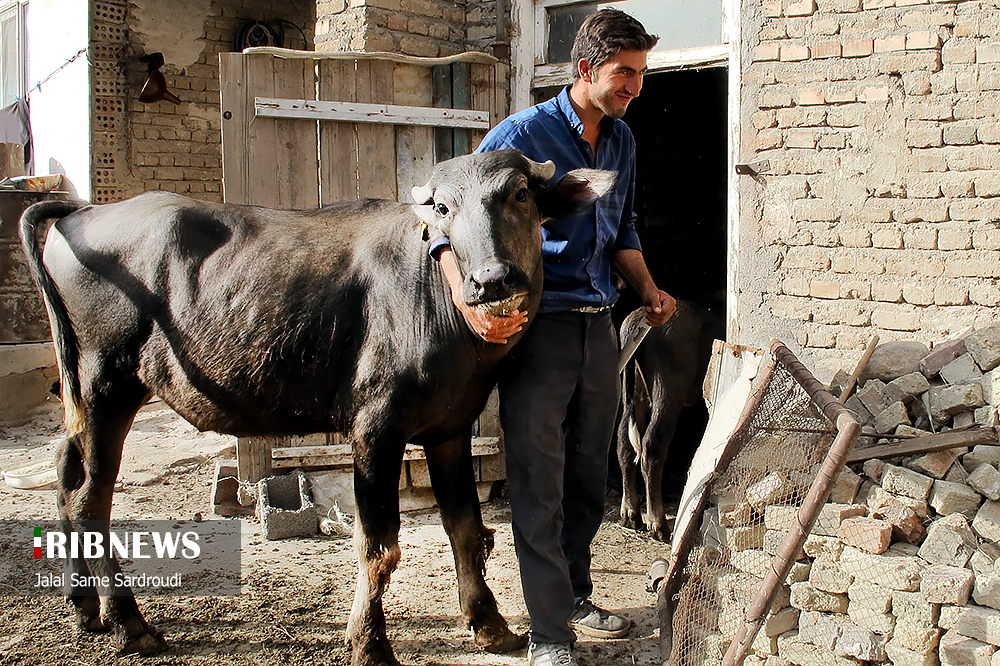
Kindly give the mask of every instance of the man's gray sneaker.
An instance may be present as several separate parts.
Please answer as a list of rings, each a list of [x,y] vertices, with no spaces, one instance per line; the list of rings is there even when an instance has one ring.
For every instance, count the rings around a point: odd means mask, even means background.
[[[529,647],[528,656],[528,662],[529,666],[579,666],[572,654],[572,647],[570,643],[536,643],[532,642]]]
[[[577,604],[573,613],[570,618],[570,625],[578,633],[595,638],[610,639],[623,637],[629,633],[631,623],[627,619],[595,606],[589,599]]]

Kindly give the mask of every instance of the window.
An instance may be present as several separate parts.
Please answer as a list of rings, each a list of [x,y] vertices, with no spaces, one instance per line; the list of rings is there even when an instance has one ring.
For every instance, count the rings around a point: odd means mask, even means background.
[[[25,52],[25,2],[6,2],[0,0],[0,108],[7,106],[25,95],[27,74]]]

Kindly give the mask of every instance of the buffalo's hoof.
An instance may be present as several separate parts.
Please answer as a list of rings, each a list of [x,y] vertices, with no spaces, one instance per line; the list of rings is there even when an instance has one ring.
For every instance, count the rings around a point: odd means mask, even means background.
[[[523,649],[528,645],[528,633],[520,634],[512,632],[504,621],[501,625],[484,626],[475,631],[475,641],[476,645],[488,652],[498,654],[511,652]]]
[[[168,646],[161,632],[149,626],[148,631],[135,635],[128,635],[123,631],[118,635],[116,641],[118,644],[118,655],[123,656],[132,654],[143,655],[153,655],[167,650]]]
[[[668,542],[670,539],[670,534],[669,530],[665,528],[655,529],[650,532],[650,536],[654,539],[661,542]]]
[[[98,611],[93,611],[86,607],[76,607],[76,621],[77,625],[82,631],[98,633],[108,631],[109,627],[104,623],[100,616],[98,607]]]

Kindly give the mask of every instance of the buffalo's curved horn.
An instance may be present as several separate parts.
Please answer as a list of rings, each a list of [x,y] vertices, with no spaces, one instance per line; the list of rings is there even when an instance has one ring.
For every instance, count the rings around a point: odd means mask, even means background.
[[[529,165],[530,175],[545,181],[549,180],[554,176],[556,169],[554,162],[551,159],[543,163],[535,162],[529,158],[525,157]]]
[[[422,205],[428,205],[433,203],[433,190],[430,186],[430,181],[425,186],[413,186],[411,189],[411,194],[415,203]]]

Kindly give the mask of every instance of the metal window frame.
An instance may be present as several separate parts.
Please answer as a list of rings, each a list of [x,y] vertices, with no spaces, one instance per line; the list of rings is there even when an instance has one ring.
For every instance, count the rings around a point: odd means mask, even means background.
[[[14,65],[16,69],[17,90],[14,96],[17,99],[23,98],[27,90],[26,12],[27,0],[0,0],[0,22],[7,19],[7,15],[13,13],[16,24],[17,56]],[[0,66],[6,68],[9,63],[3,62]]]

